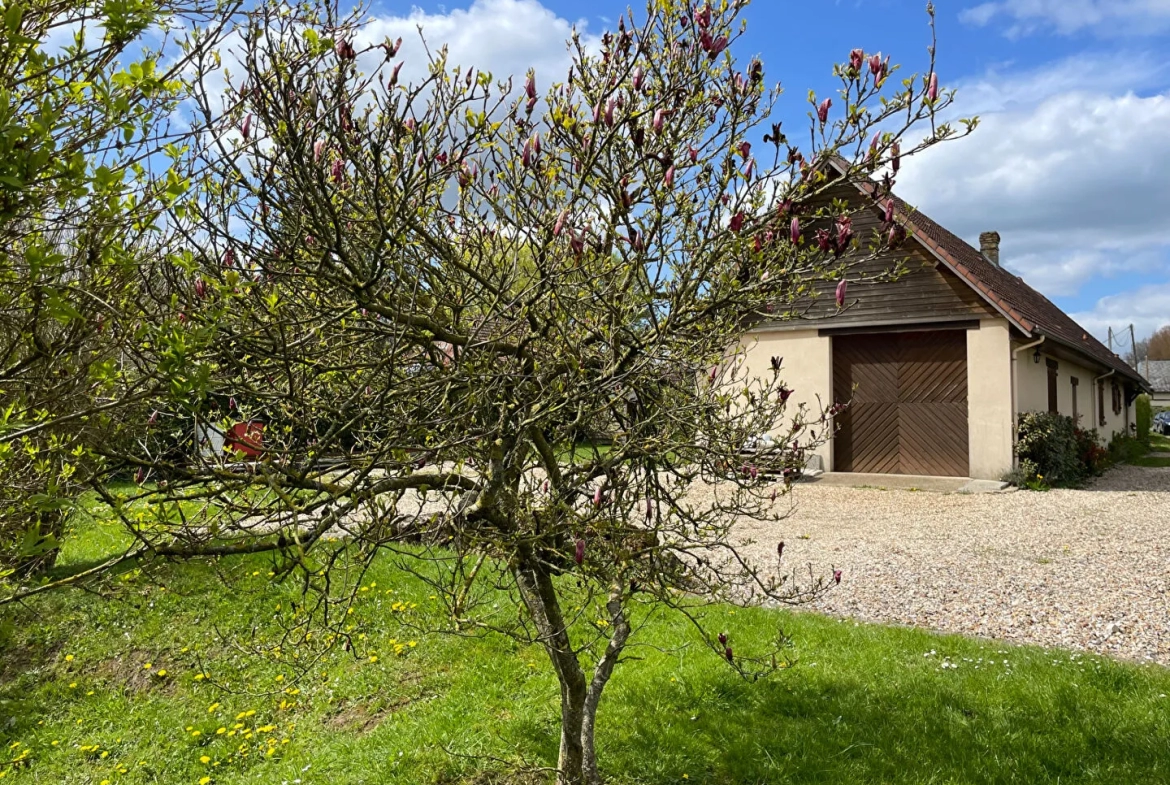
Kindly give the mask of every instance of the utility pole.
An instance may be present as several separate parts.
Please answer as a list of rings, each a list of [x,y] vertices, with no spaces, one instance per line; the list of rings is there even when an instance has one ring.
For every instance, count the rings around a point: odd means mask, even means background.
[[[1111,352],[1113,351],[1113,332],[1111,327],[1107,327],[1107,339],[1108,347]]]
[[[1134,325],[1131,322],[1129,329],[1131,340],[1131,347],[1133,359],[1134,361],[1133,366],[1135,370],[1140,370],[1140,361],[1137,355]]]

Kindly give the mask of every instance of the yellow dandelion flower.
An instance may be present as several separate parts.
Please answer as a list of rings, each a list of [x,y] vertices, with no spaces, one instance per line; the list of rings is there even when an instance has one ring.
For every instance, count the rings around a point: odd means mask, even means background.
[[[370,663],[375,663],[378,661],[378,657],[376,655],[372,655],[368,658]]]
[[[167,670],[165,669],[159,669],[161,670],[157,671],[157,676],[161,677],[165,677],[167,674]]]
[[[76,682],[73,682],[68,685],[69,689],[74,689],[78,686]]]
[[[218,702],[212,704],[207,708],[208,713],[212,713],[216,711],[222,705]]]
[[[92,696],[96,693],[92,690],[91,690],[86,693],[87,696]]]
[[[407,645],[412,648],[416,647],[417,645],[417,641],[412,640],[410,641],[409,641]]]
[[[196,737],[196,738],[202,735],[200,730],[196,730],[191,733],[192,737]]]
[[[148,662],[143,665],[143,669],[148,670],[153,668],[153,664],[149,662]]]
[[[216,730],[216,734],[218,735],[222,735],[226,732],[226,728],[221,726]]]
[[[107,750],[101,752],[100,757],[100,758],[104,759],[109,757],[110,752]]]
[[[275,681],[280,682],[284,680],[284,676],[282,674],[278,674],[275,678]]]
[[[74,660],[74,656],[70,654],[65,656],[65,661],[67,662],[71,662]]]
[[[207,776],[203,776],[199,781],[199,785],[207,785],[211,782],[211,778]]]
[[[206,675],[202,673],[200,673],[195,675],[194,679],[197,681],[201,681],[205,679]]]
[[[211,759],[208,755],[204,755],[200,757],[200,762],[204,764],[206,764],[210,763]]]
[[[59,740],[52,740],[51,742],[51,746],[58,746],[59,744]]]

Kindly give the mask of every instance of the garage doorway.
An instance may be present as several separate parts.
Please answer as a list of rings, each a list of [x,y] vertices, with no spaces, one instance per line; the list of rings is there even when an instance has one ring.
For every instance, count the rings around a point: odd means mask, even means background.
[[[969,476],[968,388],[966,338],[965,330],[938,330],[833,336],[834,394],[836,401],[852,400],[852,405],[837,418],[839,428],[834,440],[834,470],[845,472],[951,476]]]

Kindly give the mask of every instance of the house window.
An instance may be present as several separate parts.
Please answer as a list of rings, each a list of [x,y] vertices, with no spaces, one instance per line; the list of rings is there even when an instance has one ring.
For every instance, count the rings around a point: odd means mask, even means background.
[[[1058,368],[1058,364],[1055,360],[1047,359],[1046,361],[1048,378],[1048,411],[1051,413],[1058,413],[1057,372]]]
[[[1078,421],[1079,416],[1078,411],[1078,389],[1079,381],[1077,377],[1070,377],[1071,387],[1071,410],[1072,418],[1075,425]]]
[[[1097,383],[1098,420],[1101,427],[1106,426],[1106,416],[1104,399],[1105,391],[1105,384],[1103,379],[1099,379]]]

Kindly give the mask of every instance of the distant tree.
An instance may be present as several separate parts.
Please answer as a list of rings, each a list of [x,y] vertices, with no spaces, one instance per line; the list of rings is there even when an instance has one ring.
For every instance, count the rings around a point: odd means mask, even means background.
[[[142,483],[132,498],[100,489],[134,534],[134,545],[118,560],[269,551],[318,598],[312,618],[335,629],[298,642],[342,641],[345,614],[334,609],[356,590],[343,576],[381,552],[430,583],[458,633],[494,631],[543,646],[561,685],[560,783],[597,783],[594,722],[603,690],[647,613],[671,609],[690,618],[710,649],[743,675],[756,678],[783,663],[783,651],[744,651],[703,614],[713,601],[802,603],[841,579],[839,574],[796,581],[777,541],[768,564],[748,559],[732,528],[741,520],[777,520],[777,504],[810,449],[828,437],[838,405],[792,407],[781,357],[761,379],[743,371],[740,338],[751,321],[785,313],[820,281],[835,281],[844,306],[851,267],[906,236],[894,221],[872,237],[853,234],[851,211],[884,209],[902,158],[969,130],[936,121],[952,100],[933,76],[898,79],[888,60],[856,50],[835,71],[842,88],[832,98],[810,96],[810,137],[803,150],[769,119],[780,90],[767,87],[762,62],[733,59],[741,3],[709,5],[653,0],[640,21],[623,17],[595,53],[574,38],[572,70],[560,81],[530,72],[521,87],[483,72],[449,67],[444,49],[426,55],[430,75],[417,85],[397,81],[402,58],[425,56],[391,41],[362,43],[361,16],[342,20],[335,6],[262,5],[243,34],[227,119],[215,126],[214,96],[197,96],[211,126],[191,164],[208,185],[175,203],[171,251],[152,267],[158,295],[127,361],[165,390],[139,444],[109,448],[104,457]],[[263,414],[265,460],[243,466],[210,458],[168,455],[158,434],[204,410],[209,395],[229,400],[226,424]],[[870,197],[846,206],[825,197],[838,178],[829,159],[843,162],[845,181],[864,181]],[[576,444],[584,422],[609,422],[612,445]],[[521,612],[496,602],[500,590],[514,594]],[[762,149],[748,140],[765,130]]]
[[[1148,354],[1149,339],[1143,339],[1136,342],[1135,345],[1125,352],[1124,356],[1125,360],[1130,366],[1140,370],[1140,364],[1146,361]]]
[[[1151,360],[1170,360],[1170,325],[1165,325],[1154,332],[1146,341],[1148,358]]]

